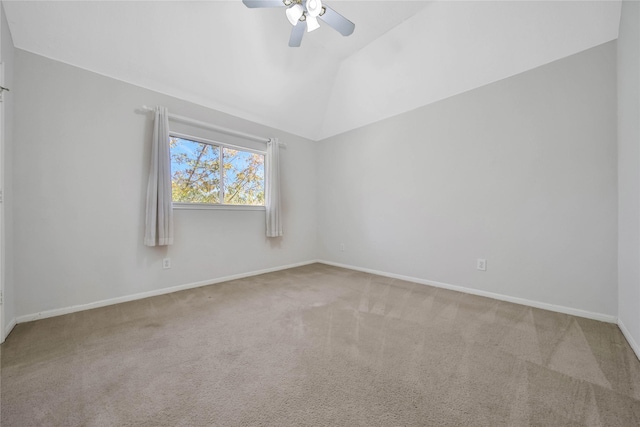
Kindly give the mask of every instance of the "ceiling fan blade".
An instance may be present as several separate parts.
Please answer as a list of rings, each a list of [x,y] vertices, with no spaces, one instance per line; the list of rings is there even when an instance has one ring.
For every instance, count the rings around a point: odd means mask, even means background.
[[[300,47],[302,39],[306,29],[306,21],[299,21],[293,28],[290,36],[289,45],[291,47]]]
[[[259,8],[280,7],[284,7],[285,5],[282,0],[243,0],[244,5],[249,8]]]
[[[356,25],[329,7],[323,4],[323,6],[326,10],[324,14],[320,15],[319,18],[332,27],[344,36],[347,36],[353,33]]]

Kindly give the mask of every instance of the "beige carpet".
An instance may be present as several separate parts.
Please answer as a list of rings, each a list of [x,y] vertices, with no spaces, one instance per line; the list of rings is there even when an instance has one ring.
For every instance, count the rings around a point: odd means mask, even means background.
[[[18,325],[1,348],[1,426],[502,426],[640,426],[640,363],[615,325],[317,264],[59,317]]]

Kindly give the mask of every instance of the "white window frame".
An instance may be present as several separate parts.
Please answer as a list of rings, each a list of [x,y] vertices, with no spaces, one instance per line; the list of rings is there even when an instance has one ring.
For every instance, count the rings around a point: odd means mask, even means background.
[[[263,211],[267,208],[263,205],[241,205],[220,203],[214,204],[179,202],[172,202],[173,209],[184,210],[236,210],[259,211]],[[220,161],[224,162],[223,149],[226,148],[263,155],[266,163],[266,150],[259,150],[242,146],[230,144],[189,135],[177,132],[169,132],[170,137],[178,138],[218,147]],[[220,180],[220,200],[224,200],[224,171],[221,167]],[[265,173],[264,182],[264,187],[266,192],[267,178]]]

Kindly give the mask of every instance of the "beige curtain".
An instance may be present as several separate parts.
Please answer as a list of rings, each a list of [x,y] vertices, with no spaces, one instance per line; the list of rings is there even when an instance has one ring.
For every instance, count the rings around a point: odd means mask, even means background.
[[[173,218],[171,184],[171,166],[169,140],[169,131],[168,112],[165,107],[156,107],[155,112],[150,171],[147,192],[145,231],[144,244],[149,246],[173,245]]]
[[[278,237],[283,235],[281,215],[280,188],[279,143],[276,138],[271,138],[267,144],[266,167],[266,181],[267,185],[265,197],[266,215],[266,233],[267,237]]]

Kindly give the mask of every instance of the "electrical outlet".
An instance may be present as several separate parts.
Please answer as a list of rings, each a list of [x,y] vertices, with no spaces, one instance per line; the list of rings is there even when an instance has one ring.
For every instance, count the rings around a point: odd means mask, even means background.
[[[477,270],[484,271],[486,271],[487,263],[486,264],[486,259],[477,259]]]
[[[340,251],[343,252],[345,251],[345,245],[346,244],[342,243],[340,245]]]
[[[170,258],[164,258],[162,263],[163,269],[170,269],[171,267],[171,262]]]

